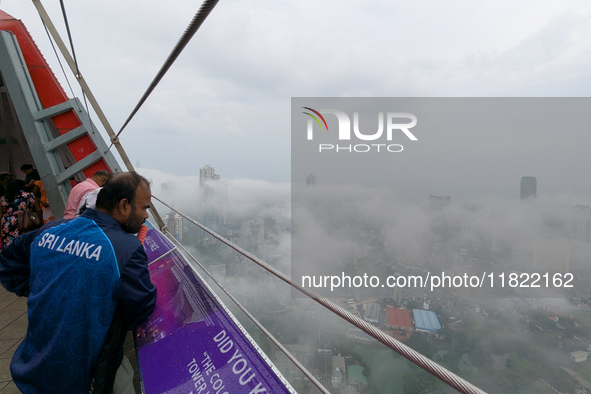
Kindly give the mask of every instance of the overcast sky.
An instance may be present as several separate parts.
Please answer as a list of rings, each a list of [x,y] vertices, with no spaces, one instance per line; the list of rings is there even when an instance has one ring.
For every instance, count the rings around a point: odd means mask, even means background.
[[[196,174],[199,167],[210,163],[223,178],[246,178],[288,183],[290,176],[290,97],[489,96],[588,96],[591,85],[591,4],[587,1],[498,1],[494,2],[438,1],[276,1],[221,0],[172,68],[120,138],[134,164],[183,176]],[[64,1],[81,70],[115,129],[119,129],[169,54],[198,9],[201,1],[174,0],[167,2],[147,0]],[[59,79],[70,94],[32,1],[3,0],[0,8],[24,22]],[[44,0],[43,4],[66,39],[59,0]],[[493,154],[483,146],[482,155]],[[587,159],[574,165],[588,166]],[[68,71],[71,85],[76,83]]]

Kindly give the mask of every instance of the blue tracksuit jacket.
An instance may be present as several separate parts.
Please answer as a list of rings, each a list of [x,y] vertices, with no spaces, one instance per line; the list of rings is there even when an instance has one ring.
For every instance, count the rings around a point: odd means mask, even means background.
[[[15,352],[11,365],[11,374],[16,385],[24,394],[57,393],[89,393],[91,375],[112,320],[116,304],[121,304],[125,325],[130,329],[147,318],[153,310],[156,300],[156,290],[149,278],[147,257],[139,240],[132,235],[124,232],[119,224],[110,216],[92,209],[87,209],[81,217],[68,221],[64,220],[51,222],[40,229],[21,236],[0,254],[0,281],[4,287],[20,296],[28,296],[28,326],[26,338]]]

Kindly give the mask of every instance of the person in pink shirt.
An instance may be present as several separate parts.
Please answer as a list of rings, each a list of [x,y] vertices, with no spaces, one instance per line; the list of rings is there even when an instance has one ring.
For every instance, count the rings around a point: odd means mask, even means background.
[[[66,219],[74,219],[80,202],[84,195],[102,186],[112,177],[111,173],[105,170],[99,170],[91,177],[73,187],[69,195],[63,218]]]

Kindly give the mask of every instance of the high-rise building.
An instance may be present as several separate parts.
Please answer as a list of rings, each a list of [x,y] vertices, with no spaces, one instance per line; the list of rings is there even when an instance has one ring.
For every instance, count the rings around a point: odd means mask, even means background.
[[[529,176],[525,176],[521,178],[520,195],[520,199],[524,200],[531,199],[535,199],[537,192],[537,178]]]
[[[306,178],[306,185],[315,185],[316,182],[315,177],[314,175],[310,173]]]
[[[488,222],[490,225],[490,241],[491,252],[496,252],[496,253],[500,252],[501,248],[501,237],[500,214],[494,209],[490,214]]]
[[[170,213],[164,216],[163,220],[168,228],[168,230],[173,237],[182,244],[183,240],[183,218],[178,214],[172,211]]]
[[[463,204],[462,232],[462,236],[469,236],[473,233],[474,229],[474,222],[473,224],[474,219],[475,205],[471,203],[467,202]]]
[[[432,212],[438,212],[442,211],[450,206],[450,196],[440,196],[430,195],[429,198],[429,211]]]
[[[262,244],[264,241],[264,235],[265,233],[264,224],[259,222],[259,221],[255,220],[251,221],[251,239],[253,243],[258,244]]]
[[[264,218],[263,222],[264,230],[264,234],[265,238],[268,238],[274,235],[277,231],[277,220],[272,217],[268,216]]]
[[[202,217],[201,218],[203,224],[207,227],[219,233],[225,233],[226,216],[227,194],[226,186],[220,183],[221,176],[215,173],[214,167],[207,165],[199,169],[199,175],[200,193],[202,197],[202,203],[200,208]]]
[[[221,176],[215,173],[215,168],[210,166],[211,165],[206,165],[200,169],[199,172],[199,184],[201,188],[205,187],[207,182],[213,180],[219,180]]]

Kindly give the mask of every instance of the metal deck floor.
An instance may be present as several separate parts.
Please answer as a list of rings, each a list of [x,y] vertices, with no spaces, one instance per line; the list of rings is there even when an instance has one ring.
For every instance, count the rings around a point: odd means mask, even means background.
[[[19,297],[7,291],[0,285],[0,394],[17,394],[21,393],[12,381],[9,368],[12,357],[16,349],[25,336],[27,328],[27,297]],[[124,353],[129,359],[135,371],[134,382],[136,393],[141,393],[135,355],[135,349],[131,332],[129,332],[124,347]]]
[[[0,285],[0,394],[18,394],[20,392],[12,381],[9,369],[10,363],[15,350],[26,335],[27,323],[27,298],[23,297],[19,297],[7,291]]]

